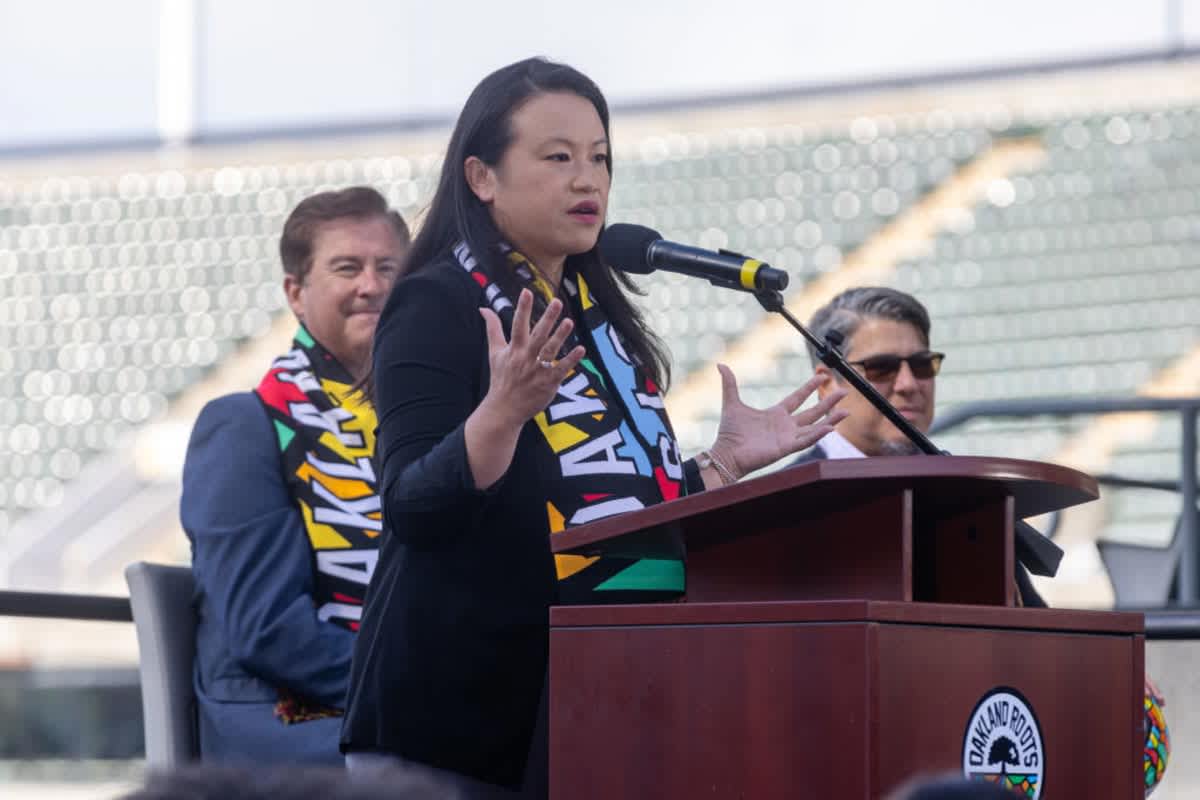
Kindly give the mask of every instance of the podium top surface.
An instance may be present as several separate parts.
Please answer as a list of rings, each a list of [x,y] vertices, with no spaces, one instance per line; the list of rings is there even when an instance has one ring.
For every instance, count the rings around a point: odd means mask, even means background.
[[[1034,609],[968,605],[865,600],[850,600],[719,603],[676,603],[582,606],[555,606],[550,609],[551,628],[687,625],[818,624],[867,622],[1000,629],[1038,630],[1065,633],[1113,635],[1135,635],[1144,633],[1144,615],[1140,613],[1084,610]]]
[[[562,531],[550,537],[553,552],[592,555],[618,548],[630,552],[640,552],[644,533],[667,526],[677,528],[687,537],[688,528],[702,519],[711,523],[717,517],[731,529],[755,519],[783,515],[803,521],[805,512],[863,502],[900,489],[912,489],[917,509],[966,508],[979,499],[1012,495],[1017,520],[1062,509],[1098,498],[1096,479],[1077,470],[1055,464],[1007,458],[951,456],[907,456],[815,461],[755,478]]]

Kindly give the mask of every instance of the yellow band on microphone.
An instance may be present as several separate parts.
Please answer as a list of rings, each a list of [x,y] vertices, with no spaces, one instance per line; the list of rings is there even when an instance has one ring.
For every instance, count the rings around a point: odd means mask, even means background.
[[[740,274],[740,281],[743,287],[752,291],[756,289],[755,282],[755,276],[762,262],[754,259],[747,259],[742,263]]]

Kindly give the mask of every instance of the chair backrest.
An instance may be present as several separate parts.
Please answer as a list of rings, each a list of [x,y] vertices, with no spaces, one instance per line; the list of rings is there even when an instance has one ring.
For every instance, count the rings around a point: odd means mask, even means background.
[[[1115,595],[1115,609],[1129,609],[1161,608],[1168,605],[1181,555],[1178,549],[1099,540],[1097,546],[1103,563],[1108,573]]]
[[[193,671],[195,658],[196,614],[193,603],[194,582],[190,568],[140,562],[128,565],[125,571],[139,647],[139,667],[143,705],[147,765],[156,768],[167,768],[198,759],[199,753]]]
[[[1170,542],[1163,547],[1101,540],[1096,543],[1103,563],[1109,575],[1114,591],[1116,608],[1161,608],[1178,601],[1178,572],[1183,550],[1183,512],[1177,518]]]

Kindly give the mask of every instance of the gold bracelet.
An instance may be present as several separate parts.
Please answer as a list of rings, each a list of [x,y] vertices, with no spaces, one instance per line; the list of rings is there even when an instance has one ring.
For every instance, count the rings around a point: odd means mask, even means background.
[[[728,468],[718,460],[710,450],[704,450],[696,457],[697,463],[701,470],[711,467],[716,471],[723,486],[730,485],[737,483],[737,479]]]

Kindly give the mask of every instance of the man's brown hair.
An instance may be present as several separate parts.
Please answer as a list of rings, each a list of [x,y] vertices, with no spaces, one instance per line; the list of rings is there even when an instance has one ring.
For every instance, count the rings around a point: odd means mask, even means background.
[[[284,271],[302,284],[312,266],[313,245],[317,231],[322,224],[345,218],[360,220],[383,216],[391,223],[402,245],[407,246],[412,238],[407,224],[397,211],[390,209],[385,198],[376,189],[365,186],[356,186],[341,190],[323,192],[306,197],[291,212],[284,225],[279,247]]]

